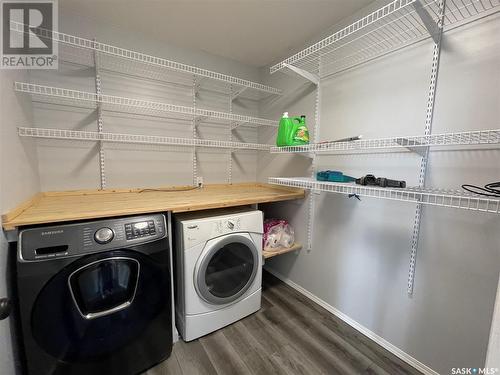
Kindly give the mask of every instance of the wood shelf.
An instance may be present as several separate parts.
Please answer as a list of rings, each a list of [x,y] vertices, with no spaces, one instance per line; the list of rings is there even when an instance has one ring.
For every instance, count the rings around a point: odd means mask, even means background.
[[[40,193],[2,216],[2,225],[4,230],[13,230],[21,226],[59,222],[159,212],[182,212],[282,201],[304,198],[305,194],[304,190],[260,183],[241,183],[237,184],[222,184],[206,185],[201,188],[194,188],[190,186],[179,186],[167,188],[149,189],[128,189],[88,190],[53,192]]]
[[[295,251],[302,249],[302,245],[298,243],[295,243],[292,247],[288,248],[281,248],[278,250],[273,251],[263,250],[263,255],[264,259],[266,259],[279,255]]]

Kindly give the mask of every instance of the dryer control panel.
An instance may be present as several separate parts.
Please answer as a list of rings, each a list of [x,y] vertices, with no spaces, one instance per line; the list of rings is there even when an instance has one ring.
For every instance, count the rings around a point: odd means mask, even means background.
[[[216,235],[220,235],[233,232],[240,231],[241,229],[241,218],[239,217],[234,217],[232,218],[225,218],[221,220],[214,222],[213,227],[213,234]]]
[[[214,213],[209,212],[199,213],[199,216],[194,213],[180,214],[176,216],[177,230],[182,234],[183,248],[188,249],[217,237],[234,233],[242,232],[263,234],[263,215],[261,211],[245,209],[240,211],[232,212],[223,211],[221,215],[217,215],[218,210],[214,210]]]
[[[106,250],[128,247],[157,240],[166,236],[166,220],[164,214],[154,214],[122,218],[98,220],[89,222],[25,229],[20,232],[18,244],[18,257],[20,261],[37,261],[63,257],[74,256]]]

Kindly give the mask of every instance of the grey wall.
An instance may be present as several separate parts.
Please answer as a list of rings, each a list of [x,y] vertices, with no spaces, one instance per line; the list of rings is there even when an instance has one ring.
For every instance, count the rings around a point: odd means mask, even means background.
[[[486,361],[486,367],[493,367],[497,366],[500,362],[500,275],[497,289],[497,293],[494,312],[492,320],[492,324],[490,333],[490,337]]]
[[[26,79],[26,72],[7,71],[3,70],[0,73],[0,187],[0,212],[5,212],[13,208],[23,200],[27,199],[38,191],[40,187],[39,180],[35,146],[32,140],[23,140],[18,138],[16,132],[16,126],[31,120],[32,113],[31,108],[31,101],[24,98],[20,98],[13,93],[12,86],[13,81],[20,79]],[[14,374],[15,361],[12,350],[10,318],[0,322],[0,374]],[[0,235],[0,297],[8,296],[7,283],[7,258],[8,244],[3,232]]]
[[[449,373],[452,367],[480,367],[484,366],[500,265],[499,216],[435,207],[424,207],[416,270],[415,296],[407,298],[406,289],[410,243],[415,205],[366,198],[361,201],[324,193],[317,197],[312,250],[273,258],[268,266],[439,373]],[[401,135],[423,135],[432,48],[428,41],[323,81],[320,141],[361,134],[368,138]],[[445,34],[437,93],[434,132],[498,128],[500,93],[498,62],[500,58],[500,18],[496,15]],[[497,180],[500,173],[500,149],[491,149],[454,151],[434,149],[430,158],[427,186],[458,189],[463,182],[482,184]],[[368,173],[406,180],[410,186],[417,184],[419,158],[407,152],[322,156],[318,160],[319,169],[339,170],[358,177]],[[278,74],[270,76],[263,70],[264,81],[287,89],[290,94],[281,100],[263,107],[263,116],[276,115],[285,110],[298,115],[306,112],[312,129],[315,96],[299,78]],[[270,176],[310,176],[310,162],[302,156],[261,155],[259,161],[259,177],[263,182]],[[268,215],[288,217],[294,224],[299,241],[306,242],[307,202],[267,206]],[[275,134],[263,133],[260,141],[272,141]],[[305,89],[302,96],[296,93]]]
[[[192,148],[186,148],[143,145],[105,144],[105,165],[108,188],[149,187],[188,184],[192,183]],[[203,52],[178,48],[126,30],[126,25],[103,25],[60,8],[60,31],[89,38],[162,57],[257,81],[260,75],[257,69]],[[193,107],[192,77],[163,70],[146,69],[141,65],[101,56],[102,93],[144,99]],[[93,188],[99,188],[98,149],[96,143],[52,140],[38,140],[35,142],[42,191]],[[58,71],[32,71],[30,79],[34,83],[86,91],[95,92],[93,64],[93,55],[87,51],[80,51],[74,48],[60,47],[61,62]],[[155,116],[134,115],[103,111],[104,131],[109,132],[181,137],[192,138],[191,119],[168,118]],[[33,126],[40,127],[95,131],[97,127],[94,109],[62,105],[60,100],[48,104],[35,99]],[[228,150],[198,149],[198,176],[204,177],[204,183],[218,183],[227,181],[229,165]],[[229,111],[228,95],[219,93],[223,91],[229,92],[230,86],[204,81],[196,102],[197,107],[225,111]],[[232,182],[252,181],[256,180],[257,152],[239,151],[234,153],[232,167]],[[205,122],[200,125],[198,135],[203,138],[229,140],[229,131],[227,125]],[[233,112],[243,114],[258,115],[258,103],[254,100],[239,99],[233,102]],[[232,133],[234,141],[256,142],[257,130],[243,127]],[[143,73],[148,79],[133,77],[130,73]]]

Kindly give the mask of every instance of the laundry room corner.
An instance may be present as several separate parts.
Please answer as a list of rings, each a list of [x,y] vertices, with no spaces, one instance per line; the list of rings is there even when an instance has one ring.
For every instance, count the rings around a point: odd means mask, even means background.
[[[414,295],[408,298],[406,291],[414,209],[351,195],[332,199],[330,194],[310,189],[309,198],[299,203],[271,204],[262,209],[270,216],[285,216],[294,224],[299,241],[305,244],[312,238],[312,247],[268,260],[265,268],[381,344],[425,373],[449,373],[450,368],[466,368],[471,363],[485,363],[498,279],[498,221],[497,217],[427,208],[422,216],[420,239],[416,265]],[[432,43],[428,41],[415,44],[394,55],[375,60],[328,76],[321,81],[321,99],[317,114],[309,112],[315,105],[316,85],[292,72],[269,74],[269,67],[260,71],[263,82],[283,88],[287,94],[272,106],[262,107],[262,116],[270,114],[277,116],[286,111],[297,115],[306,114],[310,131],[319,125],[319,137],[310,136],[314,143],[361,135],[369,139],[383,138],[393,134],[419,134],[424,127],[431,67]],[[436,93],[435,133],[452,130],[475,130],[485,123],[495,128],[499,117],[498,75],[499,45],[496,31],[500,25],[498,16],[493,16],[445,33]],[[315,159],[306,153],[263,154],[259,156],[259,181],[267,181],[269,177],[309,176],[316,171],[331,169],[355,176],[370,173],[405,179],[410,186],[418,185],[419,154],[375,151],[366,154],[353,152],[320,155]],[[449,152],[442,149],[431,154],[427,180],[430,185],[455,188],[468,181],[492,180],[500,173],[498,149],[479,151],[470,150]],[[292,94],[302,86],[312,90],[294,101]],[[259,134],[262,142],[274,141],[264,130]]]
[[[500,37],[500,0],[0,0],[0,355],[0,375],[296,375],[343,374],[438,375],[500,375]]]

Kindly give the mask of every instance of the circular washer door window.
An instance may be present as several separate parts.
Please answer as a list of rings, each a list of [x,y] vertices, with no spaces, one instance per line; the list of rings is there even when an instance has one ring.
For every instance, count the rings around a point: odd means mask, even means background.
[[[210,245],[204,252],[198,262],[195,274],[195,281],[199,295],[209,303],[218,304],[225,304],[230,303],[236,300],[248,290],[255,278],[259,264],[259,253],[254,243],[247,237],[240,235],[229,235],[217,240]]]

